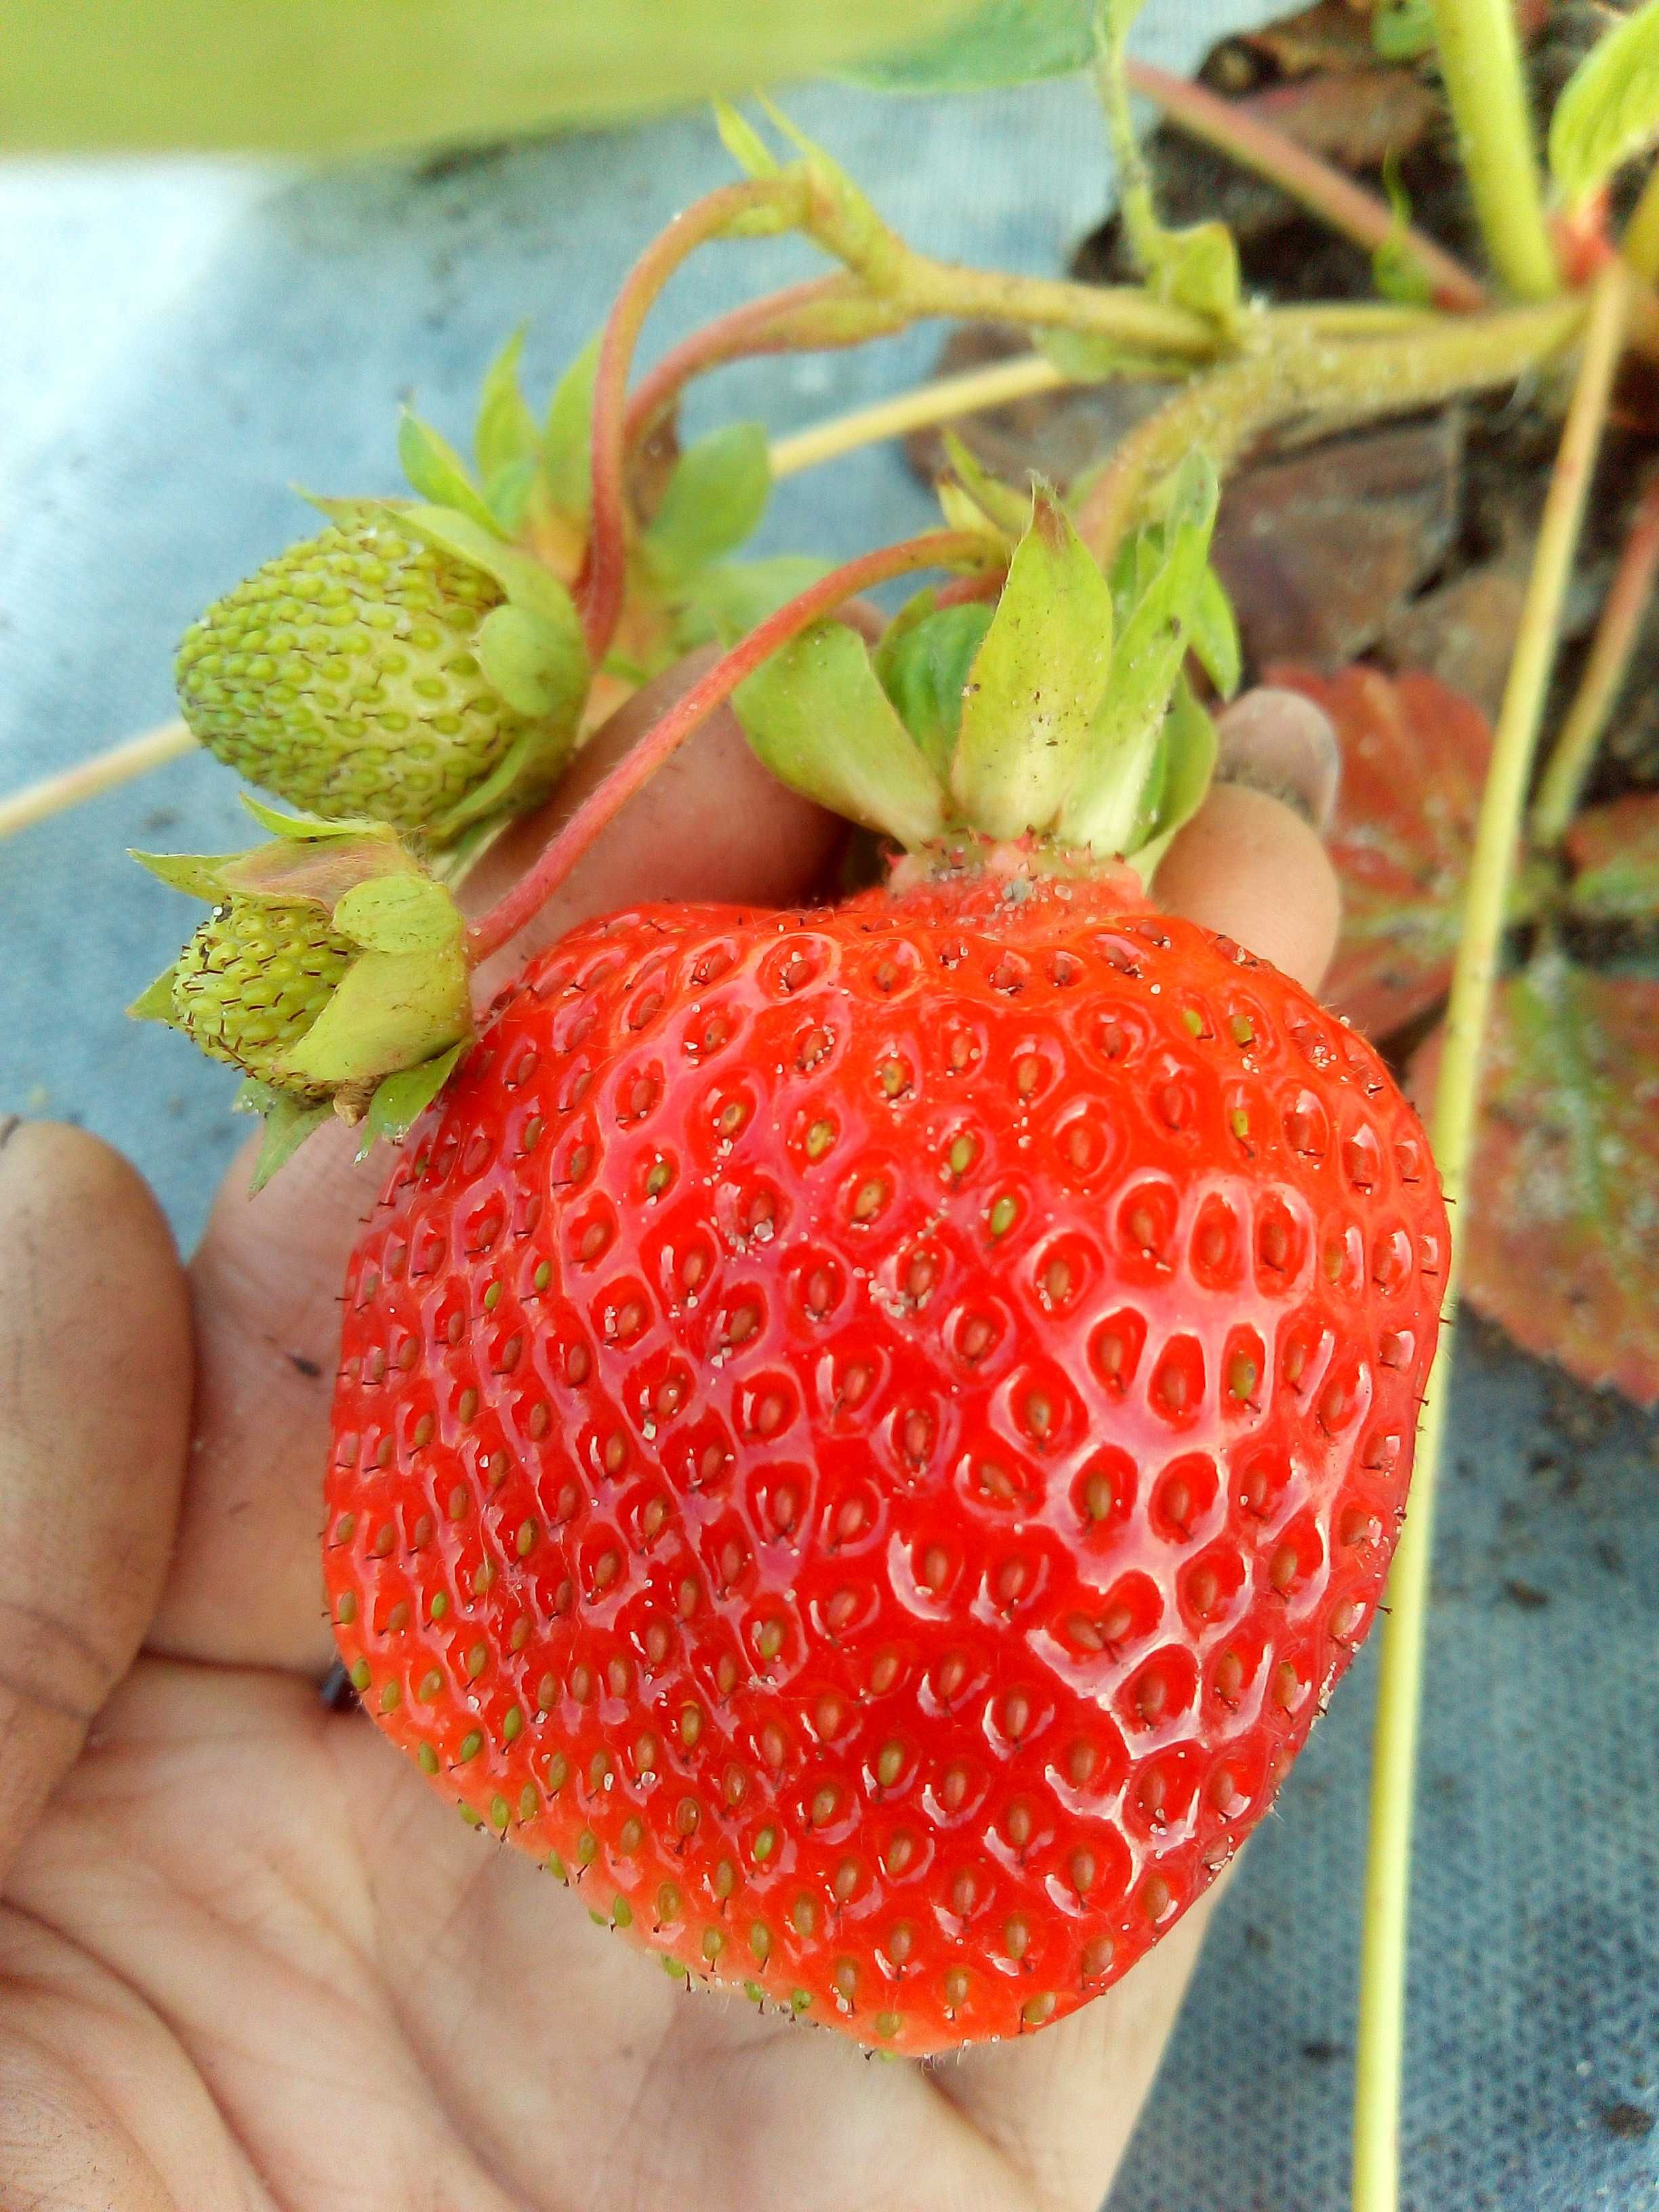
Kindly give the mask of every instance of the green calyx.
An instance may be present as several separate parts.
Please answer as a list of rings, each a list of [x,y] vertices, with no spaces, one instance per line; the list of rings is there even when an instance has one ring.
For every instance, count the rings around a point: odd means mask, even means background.
[[[330,823],[295,820],[246,801],[276,842],[228,856],[133,855],[163,883],[211,902],[213,910],[176,960],[128,1010],[182,1031],[210,1056],[240,1067],[248,1079],[239,1103],[265,1116],[268,1134],[254,1182],[257,1189],[313,1128],[331,1115],[364,1126],[365,1141],[401,1135],[440,1090],[473,1034],[463,919],[448,891],[422,868],[386,825],[367,821]]]
[[[785,782],[912,850],[962,836],[1091,851],[1099,863],[1127,858],[1147,881],[1170,839],[1201,802],[1215,762],[1215,732],[1184,671],[1191,653],[1224,696],[1237,686],[1240,655],[1231,610],[1207,559],[1218,490],[1214,471],[1200,455],[1189,458],[1171,485],[1163,519],[1127,544],[1109,580],[1081,542],[1060,501],[1039,484],[1029,505],[986,477],[957,449],[957,479],[940,496],[953,525],[1018,535],[998,602],[940,605],[932,591],[910,602],[872,653],[847,626],[819,623],[771,658],[735,692],[733,702],[756,752]]]

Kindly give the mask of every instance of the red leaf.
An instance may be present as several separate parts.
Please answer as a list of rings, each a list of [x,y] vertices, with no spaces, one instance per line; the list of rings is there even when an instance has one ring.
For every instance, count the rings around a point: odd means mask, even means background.
[[[1578,816],[1565,836],[1565,850],[1577,872],[1570,893],[1573,911],[1591,920],[1648,923],[1659,917],[1659,793],[1630,793],[1607,804],[1588,809]]]
[[[1479,1152],[1459,1233],[1464,1295],[1528,1351],[1553,1360],[1590,1387],[1613,1387],[1644,1407],[1659,1400],[1659,980],[1594,973],[1548,950],[1499,986],[1489,1031]],[[1420,1102],[1429,1097],[1444,1039],[1437,1030],[1413,1062],[1410,1088]]]
[[[1336,815],[1327,841],[1342,885],[1345,917],[1336,958],[1323,990],[1328,1002],[1373,1038],[1385,1037],[1435,1003],[1448,988],[1459,933],[1464,882],[1480,794],[1492,744],[1490,726],[1475,703],[1427,674],[1410,671],[1393,678],[1359,664],[1328,677],[1292,664],[1268,668],[1264,681],[1295,690],[1321,705],[1336,727],[1342,756],[1342,780]]]

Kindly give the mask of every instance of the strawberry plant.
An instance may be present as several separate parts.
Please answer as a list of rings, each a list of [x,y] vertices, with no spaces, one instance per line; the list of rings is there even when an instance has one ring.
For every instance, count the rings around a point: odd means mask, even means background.
[[[1659,559],[1651,499],[1640,501],[1578,686],[1534,776],[1588,497],[1621,373],[1646,362],[1659,330],[1659,183],[1630,193],[1625,167],[1659,132],[1657,0],[1615,25],[1556,101],[1541,179],[1515,19],[1505,0],[1437,0],[1370,27],[1377,55],[1436,54],[1486,266],[1417,227],[1393,170],[1378,196],[1243,106],[1132,62],[1133,1],[997,0],[873,69],[886,85],[956,86],[1094,70],[1119,161],[1125,278],[1105,284],[958,267],[917,252],[819,147],[722,108],[720,129],[740,172],[648,246],[543,421],[520,395],[511,345],[486,378],[475,470],[412,417],[400,441],[413,501],[322,501],[330,526],[210,609],[180,651],[180,696],[203,743],[308,818],[258,811],[273,841],[247,854],[147,861],[213,913],[136,1007],[243,1069],[269,1176],[330,1115],[398,1148],[349,1271],[326,1501],[325,1571],[338,1646],[366,1709],[473,1824],[527,1850],[667,1966],[902,2053],[1042,2029],[1127,1972],[1206,1887],[1261,1814],[1388,1590],[1355,2119],[1355,2204],[1395,2205],[1411,1792],[1432,1502],[1456,1288],[1588,1380],[1653,1397],[1650,979],[1601,961],[1659,915],[1651,800],[1580,807]],[[1498,722],[1426,675],[1279,671],[1333,714],[1350,767],[1334,842],[1352,890],[1332,1013],[1242,946],[1158,912],[1158,863],[1204,800],[1244,649],[1211,553],[1222,484],[1270,438],[1316,436],[1527,383],[1562,424]],[[736,563],[777,461],[744,425],[676,453],[678,403],[693,377],[743,356],[859,343],[933,317],[994,322],[1029,337],[1030,354],[809,439],[813,457],[1023,392],[1136,379],[1170,388],[1068,491],[1005,482],[953,441],[939,529],[844,565]],[[885,872],[839,904],[782,915],[659,902],[586,927],[528,964],[479,1018],[468,975],[510,945],[629,799],[726,701],[774,774],[859,828]],[[1168,221],[1130,129],[1133,88],[1364,249],[1380,296],[1263,303],[1225,222]],[[490,837],[548,793],[605,708],[696,641],[723,648],[492,908],[468,921],[455,890]],[[650,307],[691,252],[790,232],[820,249],[831,272],[750,302],[633,373]],[[1433,1151],[1374,1046],[1413,1025]],[[875,644],[842,618],[856,593],[927,574]]]

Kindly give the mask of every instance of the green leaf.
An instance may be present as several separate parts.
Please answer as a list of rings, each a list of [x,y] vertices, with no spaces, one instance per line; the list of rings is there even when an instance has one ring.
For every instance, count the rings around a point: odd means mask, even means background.
[[[1235,614],[1224,586],[1212,567],[1206,567],[1194,604],[1191,620],[1191,649],[1222,699],[1231,699],[1238,689],[1243,672],[1242,646]]]
[[[1133,861],[1144,883],[1151,884],[1158,866],[1176,835],[1197,811],[1209,789],[1218,756],[1218,739],[1214,722],[1183,675],[1177,680],[1161,734],[1157,761],[1149,781],[1151,801],[1136,829]]]
[[[362,1127],[362,1139],[357,1157],[362,1159],[376,1140],[401,1141],[418,1118],[441,1093],[465,1048],[459,1042],[441,1054],[383,1080],[376,1088]]]
[[[574,617],[569,624],[550,622],[540,613],[510,602],[493,610],[477,631],[474,647],[484,678],[516,713],[535,719],[574,720],[586,696],[589,662]]]
[[[477,520],[487,531],[494,528],[493,521],[459,453],[439,433],[410,412],[404,413],[398,431],[398,460],[410,485],[425,500],[438,507],[453,507]]]
[[[237,1101],[240,1110],[258,1111],[264,1120],[264,1135],[250,1183],[250,1195],[257,1195],[316,1129],[332,1116],[329,1103],[310,1104],[252,1082],[244,1085]]]
[[[944,792],[882,690],[862,638],[844,624],[825,621],[805,630],[738,687],[732,702],[757,755],[781,781],[849,819],[913,848],[940,835],[945,824]]]
[[[1659,794],[1634,793],[1581,812],[1566,835],[1566,850],[1576,871],[1569,895],[1571,911],[1587,920],[1641,926],[1659,923]]]
[[[601,337],[597,334],[579,353],[557,385],[551,397],[544,437],[540,481],[550,507],[572,521],[585,520],[591,500],[591,444],[593,397]]]
[[[1066,842],[1091,846],[1097,855],[1131,854],[1150,776],[1155,774],[1164,720],[1192,641],[1195,617],[1205,587],[1210,539],[1219,493],[1216,471],[1205,455],[1194,453],[1179,470],[1158,550],[1158,567],[1135,604],[1115,649],[1105,700],[1091,735],[1087,764],[1066,799],[1059,829]]]
[[[480,480],[487,488],[507,468],[522,468],[533,461],[540,448],[540,429],[521,392],[519,374],[526,333],[521,326],[508,340],[489,368],[483,385],[475,435],[475,445]]]
[[[684,580],[674,593],[676,611],[675,643],[681,653],[713,640],[731,645],[828,573],[831,564],[811,555],[781,555],[747,562],[720,563],[700,569]]]
[[[836,0],[835,6],[781,5],[779,0],[623,0],[588,6],[565,0],[7,0],[0,78],[0,143],[10,149],[257,149],[308,153],[434,143],[473,145],[556,125],[585,127],[758,84],[806,78],[934,34],[969,13],[970,0]]]
[[[949,776],[962,719],[963,698],[972,666],[994,617],[989,605],[972,602],[933,611],[907,625],[892,624],[874,653],[874,666],[884,688],[921,750],[943,780]]]
[[[967,820],[992,838],[1012,838],[1049,826],[1082,762],[1112,663],[1113,609],[1109,586],[1051,490],[1037,489],[1030,526],[1016,550],[992,621],[969,672],[951,772],[951,788]]]
[[[695,443],[678,461],[645,540],[654,568],[666,579],[682,578],[714,562],[743,543],[752,532],[764,512],[771,486],[766,434],[759,423],[738,422],[724,427]]]
[[[1087,66],[1094,57],[1091,0],[981,0],[981,4],[947,33],[920,42],[902,52],[848,71],[853,81],[880,90],[914,93],[975,91],[1069,74]]]
[[[1594,46],[1569,80],[1553,112],[1548,140],[1549,164],[1554,179],[1569,205],[1576,205],[1659,135],[1659,0],[1646,0],[1646,3],[1618,22]]]
[[[396,953],[432,951],[459,939],[464,925],[459,911],[444,887],[422,875],[404,874],[373,879],[353,887],[337,902],[331,920],[337,931],[369,951]]]

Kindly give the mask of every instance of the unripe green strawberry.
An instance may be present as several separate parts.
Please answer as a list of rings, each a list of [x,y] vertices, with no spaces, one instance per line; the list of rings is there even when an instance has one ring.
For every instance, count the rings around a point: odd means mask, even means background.
[[[177,678],[185,720],[205,747],[251,781],[327,819],[369,816],[410,832],[430,831],[493,772],[532,726],[484,677],[477,652],[479,626],[508,596],[496,576],[423,542],[388,515],[325,531],[269,562],[215,605],[187,631],[178,656]]]
[[[275,842],[233,855],[133,855],[170,887],[210,902],[213,910],[176,959],[132,1004],[131,1014],[184,1031],[206,1054],[240,1067],[248,1079],[238,1103],[263,1115],[267,1131],[254,1181],[256,1189],[324,1118],[367,1123],[367,1140],[402,1131],[441,1088],[473,1033],[463,918],[450,893],[383,823],[296,821],[249,799],[245,802]]]
[[[312,1028],[360,949],[331,928],[323,909],[313,904],[279,902],[232,896],[197,930],[172,969],[171,1000],[177,1024],[207,1055],[234,1065],[271,1089],[306,1099],[322,1099],[327,1092],[284,1068],[284,1055]]]

